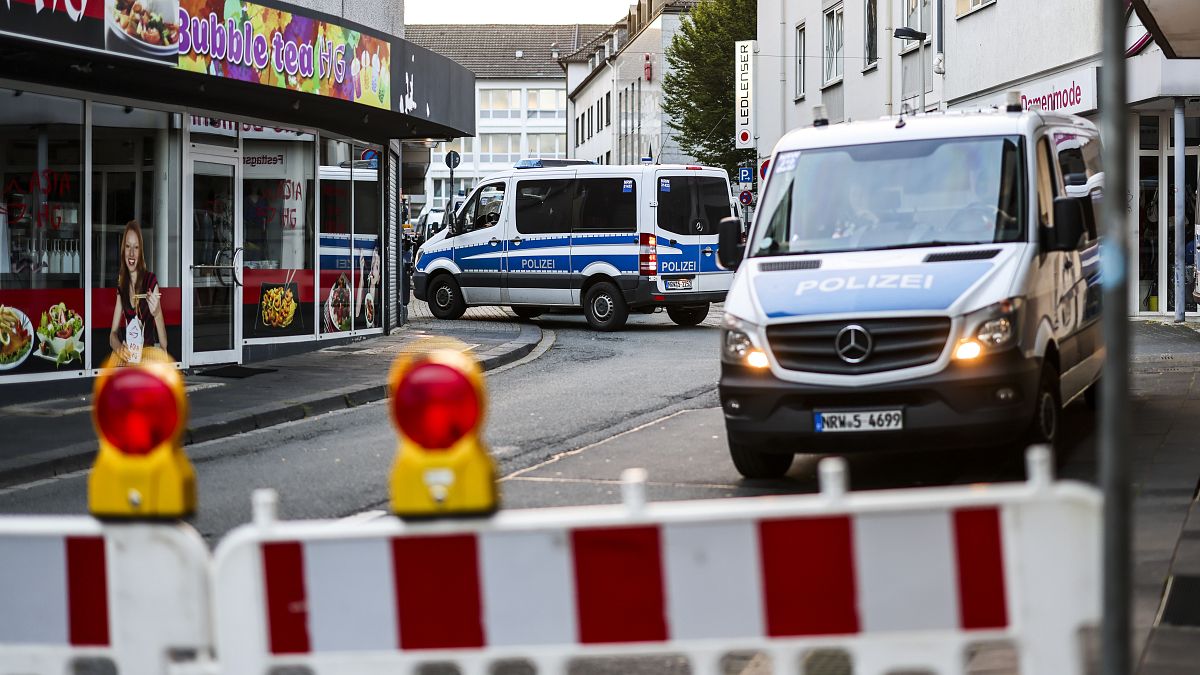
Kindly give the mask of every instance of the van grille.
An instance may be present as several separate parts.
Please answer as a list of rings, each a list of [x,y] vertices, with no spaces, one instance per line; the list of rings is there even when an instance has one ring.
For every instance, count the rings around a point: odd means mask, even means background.
[[[904,318],[849,320],[784,324],[769,326],[766,332],[770,348],[781,366],[788,370],[829,374],[867,374],[926,365],[937,360],[947,343],[951,322],[945,317]],[[844,328],[855,325],[861,327],[869,334],[872,344],[869,354],[860,363],[849,363],[839,356],[836,342],[839,334]]]

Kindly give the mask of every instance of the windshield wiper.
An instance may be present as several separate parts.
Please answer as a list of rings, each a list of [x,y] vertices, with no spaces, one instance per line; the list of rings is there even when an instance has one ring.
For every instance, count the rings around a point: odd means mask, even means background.
[[[959,246],[968,246],[990,244],[994,242],[962,241],[952,241],[932,240],[924,242],[918,242],[888,246],[865,248],[851,249],[857,251],[869,251],[892,250],[934,247]]]
[[[779,250],[754,253],[751,257],[772,257],[788,255],[814,255],[872,251],[894,250],[933,247],[983,245],[993,242],[973,242],[933,240],[932,241],[863,248],[849,248],[810,250]]]

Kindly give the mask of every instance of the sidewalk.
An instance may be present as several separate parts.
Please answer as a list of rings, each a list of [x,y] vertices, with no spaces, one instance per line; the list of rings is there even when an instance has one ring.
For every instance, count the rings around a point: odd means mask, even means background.
[[[408,323],[393,335],[382,336],[232,368],[198,368],[184,374],[190,409],[189,425],[184,437],[184,444],[198,443],[363,404],[384,398],[387,373],[397,354],[446,343],[446,338],[457,340],[479,359],[485,371],[510,363],[531,353],[543,336],[539,327],[529,323],[519,323],[515,316],[499,308],[474,308],[460,321],[435,321],[425,307],[414,299]],[[12,403],[0,408],[7,430],[20,432],[9,439],[37,439],[37,443],[9,442],[0,447],[0,487],[41,479],[90,467],[97,447],[90,414],[90,384],[87,394],[47,401]],[[213,376],[212,371],[225,372],[226,376]]]
[[[1185,675],[1200,672],[1200,509],[1196,501],[1200,468],[1200,332],[1195,324],[1139,322],[1134,324],[1132,347],[1131,414],[1133,489],[1133,624],[1135,632],[1135,671],[1140,675]]]

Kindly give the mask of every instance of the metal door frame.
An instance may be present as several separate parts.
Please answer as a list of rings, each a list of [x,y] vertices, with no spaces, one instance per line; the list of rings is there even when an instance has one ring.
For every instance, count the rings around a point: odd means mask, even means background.
[[[240,254],[244,241],[242,214],[242,166],[239,140],[238,148],[206,146],[190,143],[185,157],[183,183],[183,244],[183,259],[186,264],[183,276],[183,358],[186,366],[226,363],[242,363],[243,318],[242,313],[243,288],[240,282]],[[233,236],[234,252],[231,258],[231,274],[234,281],[233,305],[232,309],[233,337],[231,348],[226,350],[194,352],[194,260],[193,256],[195,231],[193,204],[195,171],[194,166],[196,161],[228,165],[233,169]]]

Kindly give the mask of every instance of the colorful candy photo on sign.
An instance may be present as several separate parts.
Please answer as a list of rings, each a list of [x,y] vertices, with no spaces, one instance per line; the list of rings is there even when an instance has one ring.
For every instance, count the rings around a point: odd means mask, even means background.
[[[247,2],[216,0],[179,0],[178,67],[189,71],[320,95],[390,110],[391,56],[389,42],[354,30]]]

